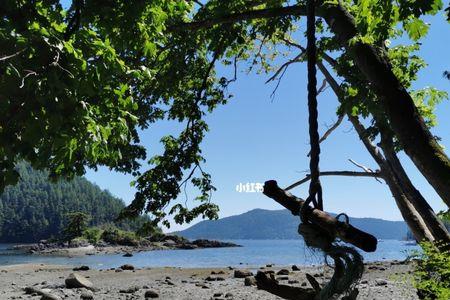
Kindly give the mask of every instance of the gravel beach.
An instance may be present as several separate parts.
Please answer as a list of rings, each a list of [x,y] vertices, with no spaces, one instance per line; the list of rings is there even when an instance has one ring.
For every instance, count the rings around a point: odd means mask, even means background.
[[[251,285],[251,281],[243,278],[235,278],[235,269],[229,268],[202,269],[157,268],[133,269],[133,266],[118,267],[113,270],[81,270],[73,271],[74,266],[23,264],[25,265],[0,266],[0,299],[132,299],[218,299],[259,299],[264,300],[281,299]],[[412,266],[395,261],[386,261],[366,264],[365,274],[359,285],[360,294],[358,299],[418,299],[411,283],[411,274]],[[272,270],[276,273],[283,269],[277,277],[281,283],[304,287],[310,286],[305,277],[306,273],[312,274],[320,283],[332,274],[332,270],[327,266],[313,267],[298,266],[299,271],[293,271],[292,266],[269,266],[241,269],[252,272]],[[93,285],[86,288],[67,288],[67,279],[73,272]]]

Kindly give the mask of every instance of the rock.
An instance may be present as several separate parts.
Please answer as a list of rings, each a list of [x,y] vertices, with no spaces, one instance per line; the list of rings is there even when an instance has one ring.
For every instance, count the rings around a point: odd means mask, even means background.
[[[384,286],[388,284],[388,282],[386,280],[382,279],[376,279],[375,281],[375,285],[378,286]]]
[[[289,270],[285,269],[282,269],[280,270],[275,274],[280,275],[289,275]]]
[[[165,282],[167,284],[171,286],[175,286],[175,282],[174,284],[170,279],[166,279]]]
[[[62,298],[56,295],[45,292],[42,295],[41,300],[62,300]]]
[[[225,278],[218,276],[208,276],[208,277],[204,279],[207,281],[224,281],[225,279]]]
[[[292,271],[300,271],[300,268],[298,266],[294,265],[292,267]]]
[[[81,294],[80,299],[86,300],[90,300],[94,299],[94,295],[92,291],[88,290],[83,290]]]
[[[360,284],[368,284],[368,280],[362,280],[361,279]]]
[[[249,277],[245,277],[244,281],[244,285],[247,286],[255,286],[257,285],[256,278],[253,276],[247,276]]]
[[[121,269],[115,269],[116,274],[117,273],[122,272],[124,271]]]
[[[307,286],[307,283],[306,282],[302,282],[301,285],[303,287]]]
[[[73,268],[73,271],[86,271],[90,270],[89,266],[84,266],[84,265],[82,266]]]
[[[215,240],[198,239],[198,240],[193,241],[192,244],[195,245],[200,248],[213,248],[232,247],[240,247],[240,245],[235,245],[237,244],[227,242],[223,242]]]
[[[300,282],[297,280],[288,280],[288,284],[297,284]]]
[[[144,293],[146,294],[144,295],[146,299],[149,298],[159,298],[159,294],[156,292],[152,290],[148,290]]]
[[[213,297],[222,297],[223,295],[223,293],[215,293],[214,292]]]
[[[231,299],[230,298],[232,299],[234,296],[232,293],[227,293],[226,295],[225,293],[225,298]]]
[[[24,288],[25,294],[33,294],[42,295],[43,293],[44,292],[40,289],[32,286],[28,287],[26,287]]]
[[[129,252],[125,252],[127,253],[123,254],[123,257],[132,257],[133,255],[133,254]]]
[[[126,265],[122,265],[120,268],[120,269],[125,270],[134,270],[135,268],[133,265],[129,264],[125,264]]]
[[[273,264],[268,264],[265,266],[269,268],[273,267]]]
[[[133,286],[126,289],[123,289],[119,290],[119,293],[122,293],[131,294],[136,292],[139,291],[140,287],[136,286]]]
[[[67,288],[71,289],[72,288],[81,288],[92,289],[94,288],[92,283],[87,279],[81,275],[80,275],[76,273],[71,273],[65,280],[65,284]]]
[[[249,276],[253,276],[254,274],[251,272],[247,270],[234,270],[234,277],[237,278],[244,278]]]
[[[276,277],[278,278],[276,279],[284,281],[283,280],[285,281],[290,279],[289,278],[289,277],[284,275],[280,276]]]

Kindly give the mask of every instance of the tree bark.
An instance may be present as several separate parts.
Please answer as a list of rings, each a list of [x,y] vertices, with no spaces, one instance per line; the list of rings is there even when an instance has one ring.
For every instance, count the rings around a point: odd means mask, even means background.
[[[450,208],[450,161],[445,153],[427,127],[411,97],[394,74],[388,60],[382,50],[361,42],[349,43],[350,39],[358,35],[354,19],[340,4],[325,6],[322,11],[322,15],[330,27],[331,31],[336,34],[341,43],[353,57],[356,64],[366,78],[377,95],[391,125],[405,152],[447,205]]]

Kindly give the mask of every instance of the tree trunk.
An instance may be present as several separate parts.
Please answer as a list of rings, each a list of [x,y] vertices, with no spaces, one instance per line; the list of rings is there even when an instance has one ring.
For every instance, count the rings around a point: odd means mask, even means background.
[[[380,104],[384,110],[389,121],[406,154],[410,157],[416,166],[436,191],[445,203],[450,207],[450,160],[426,126],[424,121],[417,109],[412,98],[394,74],[388,60],[382,50],[377,50],[374,46],[361,42],[349,43],[349,40],[358,35],[354,19],[340,4],[322,7],[321,13],[330,27],[331,31],[336,34],[341,43],[353,57],[355,62],[370,84],[380,100]]]
[[[417,241],[425,240],[432,242],[440,240],[450,243],[450,237],[448,232],[427,202],[420,193],[413,185],[402,166],[391,144],[387,143],[386,136],[386,132],[383,132],[383,140],[382,147],[384,156],[379,150],[368,138],[366,134],[366,130],[357,117],[350,114],[347,114],[359,137],[370,154],[379,166],[384,179],[388,186],[404,219]],[[339,102],[342,102],[342,91],[340,87],[320,60],[317,64],[319,69],[323,74],[333,90],[337,97]]]
[[[404,193],[408,198],[422,218],[431,232],[436,242],[443,242],[450,245],[450,236],[449,232],[419,191],[416,189],[407,175],[394,149],[392,138],[390,135],[381,131],[382,136],[380,145],[391,168],[400,182],[400,185]]]

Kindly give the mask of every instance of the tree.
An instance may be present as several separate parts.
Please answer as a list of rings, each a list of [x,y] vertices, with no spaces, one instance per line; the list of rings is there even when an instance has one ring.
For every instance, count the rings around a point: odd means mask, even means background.
[[[119,171],[130,172],[137,176],[135,199],[122,216],[135,216],[144,211],[151,212],[155,222],[166,222],[166,214],[174,214],[177,222],[188,222],[198,216],[216,218],[217,207],[209,202],[213,187],[210,175],[203,170],[200,144],[207,129],[203,116],[228,100],[227,88],[236,78],[219,77],[214,66],[221,63],[237,68],[240,61],[250,61],[251,67],[269,71],[273,66],[271,58],[277,54],[276,47],[288,45],[296,49],[294,36],[306,11],[304,0],[295,4],[280,0],[256,1],[171,1],[133,2],[117,1],[74,1],[66,13],[56,1],[7,1],[0,10],[2,26],[0,38],[2,44],[0,90],[2,115],[7,117],[0,121],[2,140],[4,185],[18,177],[13,170],[14,161],[22,157],[38,168],[49,168],[54,177],[82,174],[85,166],[105,165]],[[428,27],[422,18],[428,14],[435,14],[443,8],[440,0],[421,2],[368,0],[355,2],[347,0],[320,2],[317,8],[319,34],[318,47],[321,58],[332,67],[341,83],[339,114],[372,119],[372,125],[358,132],[366,146],[383,136],[384,170],[391,170],[386,180],[409,225],[414,227],[418,238],[438,239],[440,228],[434,213],[410,182],[396,158],[396,151],[405,151],[448,205],[450,172],[448,158],[428,129],[433,123],[433,107],[444,95],[436,90],[412,91],[411,86],[424,62],[415,54]],[[146,171],[139,170],[139,161],[146,155],[139,143],[138,129],[148,129],[152,123],[162,119],[177,120],[186,126],[178,136],[167,136],[162,139],[164,152],[148,160],[151,168]],[[191,210],[180,204],[165,209],[188,182],[200,190],[199,205]],[[412,45],[389,46],[389,41],[406,33],[410,38]],[[302,55],[298,55],[284,67],[295,61],[303,61]],[[415,141],[411,141],[410,132],[414,132]]]
[[[68,221],[66,226],[64,229],[64,235],[67,240],[70,241],[78,237],[81,237],[85,231],[88,227],[88,223],[90,218],[92,218],[90,216],[84,213],[80,212],[74,212],[66,214],[66,217]]]

